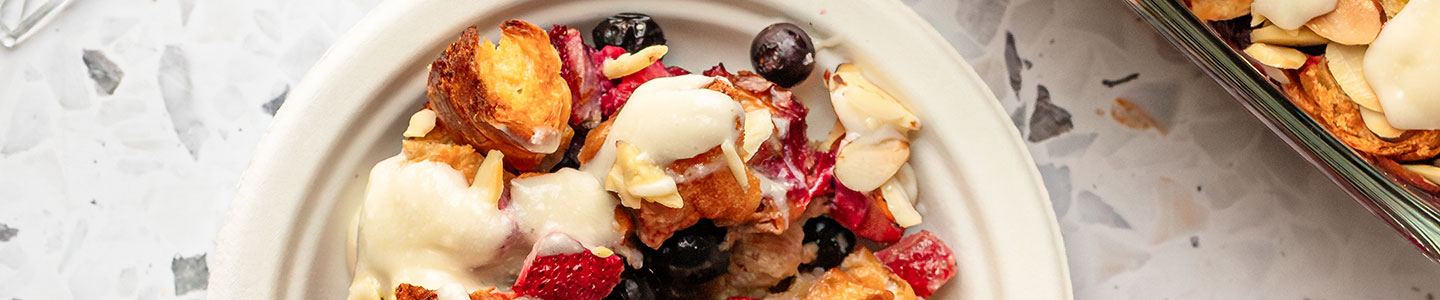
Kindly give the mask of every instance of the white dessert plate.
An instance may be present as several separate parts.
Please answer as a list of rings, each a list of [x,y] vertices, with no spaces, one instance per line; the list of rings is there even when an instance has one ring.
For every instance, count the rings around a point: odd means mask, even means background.
[[[498,0],[394,0],[383,2],[346,34],[325,54],[293,92],[274,120],[242,182],[210,263],[209,297],[221,299],[344,299],[351,276],[347,261],[346,235],[361,201],[367,173],[372,165],[397,153],[407,118],[423,103],[426,67],[466,26],[475,25],[496,40],[498,23],[516,17],[547,27],[551,24],[569,24],[587,32],[600,18],[632,10],[652,15],[664,28],[671,50],[665,61],[697,72],[722,61],[732,70],[749,69],[748,50],[753,35],[769,24],[786,20],[809,30],[818,47],[816,73],[795,91],[811,109],[811,137],[820,137],[835,122],[817,70],[848,61],[857,63],[871,79],[907,103],[920,117],[924,126],[914,139],[912,162],[919,176],[921,228],[933,231],[957,251],[960,273],[932,299],[1072,299],[1065,254],[1050,202],[1026,149],[996,99],[967,63],[927,23],[898,1],[848,0],[720,1],[696,0],[650,1],[641,0],[543,1]]]

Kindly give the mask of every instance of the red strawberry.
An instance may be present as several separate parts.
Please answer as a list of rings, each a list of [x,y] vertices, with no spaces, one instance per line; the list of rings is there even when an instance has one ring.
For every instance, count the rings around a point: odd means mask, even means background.
[[[927,297],[957,274],[956,262],[951,249],[929,231],[922,230],[901,240],[897,243],[875,253],[878,259],[884,263],[891,271],[909,283],[918,296]]]
[[[619,283],[621,274],[624,269],[622,258],[617,255],[602,257],[593,254],[568,237],[561,239],[548,237],[537,245],[525,262],[520,274],[512,288],[517,295],[546,299],[558,299],[595,300],[604,298]],[[552,241],[560,241],[561,245],[545,244]],[[559,253],[551,252],[568,251]]]

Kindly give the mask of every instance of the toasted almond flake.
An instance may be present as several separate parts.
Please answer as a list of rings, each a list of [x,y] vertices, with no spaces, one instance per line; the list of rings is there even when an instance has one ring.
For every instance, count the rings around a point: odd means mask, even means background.
[[[1252,43],[1262,43],[1274,45],[1297,47],[1321,45],[1329,43],[1330,41],[1308,29],[1304,27],[1294,30],[1287,30],[1271,24],[1252,30],[1250,34]]]
[[[1398,138],[1406,131],[1393,127],[1383,113],[1374,111],[1361,107],[1359,110],[1363,121],[1368,129],[1381,138],[1390,139]]]
[[[602,63],[602,71],[608,79],[615,79],[635,73],[651,65],[668,53],[668,47],[664,45],[653,45],[632,53],[625,53],[615,58],[607,59]]]
[[[485,156],[485,158],[477,169],[471,188],[480,188],[487,192],[484,199],[493,203],[498,203],[503,189],[504,177],[503,161],[504,155],[500,151],[494,150],[490,150]]]
[[[1248,14],[1251,10],[1252,0],[1189,0],[1190,8],[1197,17],[1203,20],[1213,21],[1230,20]]]
[[[838,153],[834,170],[836,179],[846,187],[856,191],[869,192],[878,188],[892,177],[908,160],[910,153],[909,142],[902,140],[890,139],[878,142],[857,141],[844,144]]]
[[[772,115],[768,108],[761,108],[747,112],[744,121],[744,133],[743,148],[745,151],[744,161],[749,161],[759,149],[773,134],[775,130],[775,126],[772,120]]]
[[[425,137],[429,132],[435,128],[437,115],[433,110],[427,109],[423,109],[413,114],[409,120],[409,124],[402,136],[409,138]]]
[[[1397,14],[1408,4],[1409,0],[1379,0],[1380,3],[1386,15],[1387,19],[1392,18]]]
[[[1263,15],[1257,14],[1251,12],[1251,20],[1250,27],[1255,28],[1265,24],[1267,20]]]
[[[1415,164],[1417,165],[1403,165],[1404,168],[1421,176],[1432,183],[1440,183],[1440,168],[1432,165]]]
[[[1303,66],[1307,58],[1305,54],[1295,49],[1261,43],[1254,43],[1243,51],[1256,60],[1265,65],[1277,68],[1286,69],[1296,69]]]
[[[597,256],[602,258],[606,258],[611,256],[616,253],[608,247],[601,246],[597,246],[589,249],[591,253]]]
[[[1342,91],[1361,107],[1377,112],[1384,112],[1377,96],[1366,80],[1364,72],[1364,59],[1367,46],[1350,46],[1333,43],[1329,43],[1326,48],[1325,56],[1327,64],[1332,74]]]
[[[914,180],[913,170],[907,162],[894,177],[881,186],[881,193],[888,209],[896,222],[899,226],[907,228],[922,223],[922,216],[915,210],[914,205],[916,198],[916,184]]]
[[[878,87],[865,78],[857,66],[847,63],[839,65],[827,82],[827,86],[830,90],[832,104],[835,108],[838,118],[848,130],[854,132],[875,130],[885,126],[892,126],[901,131],[909,131],[918,130],[920,126],[918,118],[891,95]]]
[[[638,147],[623,141],[616,141],[616,162],[606,179],[606,188],[621,195],[622,204],[636,209],[639,205],[637,200],[642,199],[673,208],[683,207],[683,202],[678,193],[677,182],[662,169],[651,161]]]
[[[1337,43],[1348,45],[1362,45],[1372,43],[1382,30],[1384,14],[1379,3],[1374,0],[1339,0],[1337,5],[1333,11],[1309,21],[1306,26],[1317,34]]]

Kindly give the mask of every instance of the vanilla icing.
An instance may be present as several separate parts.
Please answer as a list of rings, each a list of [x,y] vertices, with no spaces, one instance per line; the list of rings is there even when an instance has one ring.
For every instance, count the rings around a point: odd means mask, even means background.
[[[625,105],[615,116],[606,139],[594,158],[581,168],[598,180],[604,180],[616,161],[615,141],[624,141],[640,149],[650,161],[660,166],[666,166],[677,160],[694,157],[718,146],[724,150],[727,162],[743,187],[748,183],[743,168],[735,169],[736,161],[743,167],[743,161],[739,156],[735,144],[739,132],[736,126],[744,117],[744,111],[740,104],[721,92],[704,88],[719,79],[700,75],[684,75],[652,79],[639,86],[632,94]]]
[[[1289,30],[1295,30],[1306,24],[1310,20],[1335,10],[1338,0],[1255,0],[1252,5],[1253,14],[1261,15],[1275,25],[1281,28]]]
[[[621,239],[619,228],[614,216],[617,200],[606,191],[596,179],[575,169],[565,168],[553,173],[511,180],[510,203],[505,211],[518,223],[520,231],[531,241],[537,241],[544,236],[557,232],[566,234],[588,247],[611,246],[618,244]]]
[[[1386,117],[1395,128],[1425,130],[1440,129],[1440,85],[1435,82],[1440,76],[1440,33],[1440,0],[1412,0],[1393,18],[1386,23],[1379,35],[1365,54],[1364,73],[1371,88],[1375,91]]]
[[[463,291],[495,286],[502,279],[478,277],[473,270],[496,263],[503,246],[515,230],[515,224],[497,208],[495,202],[487,198],[499,194],[482,186],[471,187],[460,172],[443,163],[428,161],[410,162],[401,154],[378,163],[371,171],[358,223],[355,277],[350,289],[350,299],[374,299],[393,296],[393,288],[402,283],[434,288],[458,286]]]

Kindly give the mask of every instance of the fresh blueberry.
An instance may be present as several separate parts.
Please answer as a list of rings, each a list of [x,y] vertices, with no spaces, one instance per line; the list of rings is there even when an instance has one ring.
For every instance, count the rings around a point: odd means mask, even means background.
[[[607,45],[620,47],[632,53],[652,45],[664,45],[666,42],[663,31],[659,25],[650,16],[640,13],[621,13],[602,20],[592,31],[595,48],[602,48]]]
[[[803,243],[815,245],[817,250],[816,258],[809,263],[800,265],[803,271],[817,267],[827,269],[832,268],[841,264],[846,256],[853,250],[856,244],[856,238],[854,234],[829,217],[822,216],[810,219],[805,223]]]
[[[783,87],[791,87],[805,80],[813,70],[815,59],[815,49],[811,40],[804,30],[795,24],[787,23],[778,23],[769,26],[762,30],[753,40],[750,50],[750,56],[754,70],[765,78]]]
[[[646,271],[631,269],[627,267],[625,271],[621,274],[621,280],[604,300],[653,300],[657,299],[654,282],[655,284],[654,276]]]
[[[645,251],[645,267],[651,269],[657,274],[678,283],[694,285],[706,282],[725,273],[729,266],[729,253],[720,248],[725,239],[726,231],[717,227],[708,221],[702,221],[691,227],[677,232],[663,243],[658,249]]]

